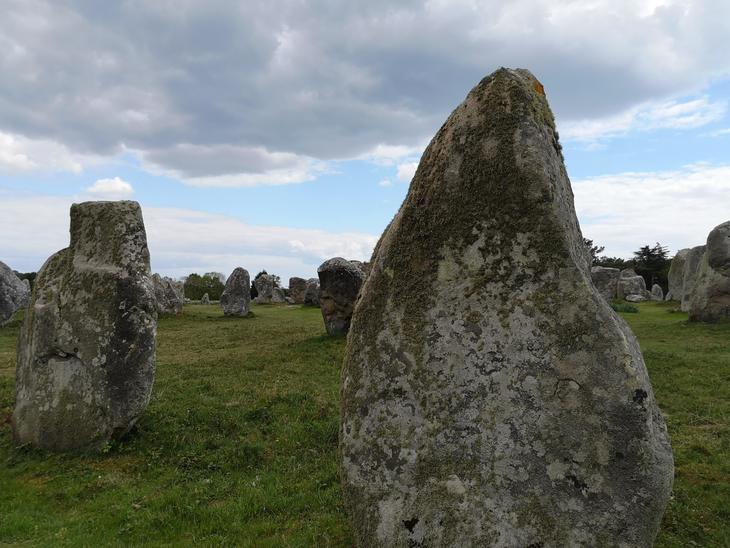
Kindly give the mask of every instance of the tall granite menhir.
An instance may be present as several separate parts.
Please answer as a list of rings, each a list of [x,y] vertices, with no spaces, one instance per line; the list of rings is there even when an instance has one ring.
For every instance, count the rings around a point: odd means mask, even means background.
[[[480,82],[444,124],[426,150],[401,209],[379,241],[352,320],[342,378],[341,463],[345,501],[359,546],[651,546],[671,490],[673,467],[671,448],[635,336],[592,284],[553,118],[540,83],[526,70],[501,69]]]
[[[15,442],[57,451],[84,449],[97,449],[111,439],[123,435],[135,424],[149,402],[155,370],[156,301],[150,275],[150,260],[141,210],[137,202],[88,202],[71,206],[71,245],[49,258],[37,276],[31,302],[22,327],[18,348],[16,384],[16,405],[13,416]]]

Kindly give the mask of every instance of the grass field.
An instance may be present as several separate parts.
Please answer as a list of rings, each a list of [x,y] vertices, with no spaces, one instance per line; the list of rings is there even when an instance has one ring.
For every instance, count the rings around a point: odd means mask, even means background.
[[[225,319],[217,306],[187,306],[182,317],[161,319],[159,324],[157,377],[151,405],[131,435],[98,456],[61,456],[13,447],[9,422],[13,404],[15,348],[19,321],[0,329],[0,545],[51,546],[152,545],[350,546],[351,540],[341,505],[337,472],[338,384],[345,339],[326,337],[319,310],[294,307],[254,306],[255,318]],[[671,304],[639,304],[640,314],[624,314],[639,338],[660,405],[667,417],[676,459],[675,489],[657,544],[661,546],[730,546],[730,324],[715,326],[686,324],[686,314],[671,312]]]

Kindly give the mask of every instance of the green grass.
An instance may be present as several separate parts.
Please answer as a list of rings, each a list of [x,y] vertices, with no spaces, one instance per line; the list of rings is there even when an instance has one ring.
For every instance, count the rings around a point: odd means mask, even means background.
[[[339,373],[345,339],[326,337],[319,310],[294,307],[255,306],[253,319],[225,319],[217,306],[192,305],[179,318],[164,318],[159,322],[157,379],[150,407],[132,434],[100,455],[56,455],[13,447],[9,420],[13,404],[15,345],[20,321],[0,329],[0,545],[137,545],[350,546],[351,538],[342,509],[337,473],[337,445]],[[624,314],[639,337],[657,396],[671,431],[677,471],[674,493],[658,541],[659,546],[730,546],[730,325],[689,325],[683,313],[671,313],[671,304],[640,303],[640,314]]]

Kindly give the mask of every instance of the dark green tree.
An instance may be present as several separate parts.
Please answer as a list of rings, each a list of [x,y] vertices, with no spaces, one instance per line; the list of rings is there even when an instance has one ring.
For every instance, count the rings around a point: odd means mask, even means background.
[[[188,276],[184,283],[184,289],[185,297],[194,300],[200,300],[206,292],[211,300],[219,300],[225,286],[220,280],[218,276],[213,273],[208,273],[202,276],[194,272]]]
[[[654,283],[659,284],[666,294],[668,287],[667,277],[671,262],[669,258],[669,249],[657,242],[654,246],[646,245],[641,247],[638,251],[634,252],[634,256],[633,263],[635,271],[645,279],[647,288],[651,288]]]

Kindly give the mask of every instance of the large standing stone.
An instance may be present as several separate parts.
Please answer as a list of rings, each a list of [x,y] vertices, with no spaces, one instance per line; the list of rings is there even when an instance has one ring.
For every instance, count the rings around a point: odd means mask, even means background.
[[[173,280],[167,277],[162,277],[158,274],[153,274],[152,280],[156,301],[156,305],[158,314],[172,314],[176,315],[182,313],[184,302],[184,297]]]
[[[673,300],[681,302],[683,290],[683,282],[684,270],[687,257],[691,249],[687,248],[678,251],[673,258],[671,262],[668,274],[668,290],[667,294]]]
[[[318,278],[311,278],[307,280],[306,292],[305,293],[304,304],[308,306],[313,306],[320,307],[319,294],[319,282]]]
[[[289,280],[289,296],[292,300],[294,304],[302,304],[304,303],[307,286],[307,280],[299,277],[291,277]]]
[[[707,246],[702,245],[691,248],[686,256],[683,273],[682,291],[681,298],[680,307],[682,311],[689,312],[703,255]]]
[[[344,499],[359,546],[651,546],[671,490],[673,470],[671,447],[635,336],[592,284],[557,135],[541,84],[527,71],[502,69],[484,79],[452,114],[426,149],[402,207],[379,241],[352,320],[342,378],[341,452]]]
[[[663,291],[660,285],[656,284],[653,284],[651,291],[651,300],[656,301],[662,301],[664,300],[664,296]]]
[[[8,322],[17,311],[26,306],[30,297],[30,290],[28,285],[16,275],[12,269],[2,262],[0,262],[0,326]]]
[[[248,271],[238,266],[228,278],[226,282],[224,291],[220,299],[220,303],[223,309],[225,315],[234,316],[245,316],[249,314],[250,308],[250,277]]]
[[[149,402],[155,371],[156,302],[150,275],[150,261],[141,209],[135,201],[88,202],[71,206],[71,245],[49,258],[37,276],[31,302],[21,331],[18,348],[16,384],[16,404],[12,420],[17,444],[29,444],[49,450],[93,449],[127,432],[135,423]]]
[[[340,335],[348,332],[355,303],[359,292],[365,278],[364,274],[360,267],[352,262],[342,258],[337,257],[325,261],[318,269],[318,273],[320,285],[319,297],[320,305],[327,333],[331,335]]]
[[[701,259],[689,307],[689,321],[715,322],[721,320],[730,320],[730,221],[713,228],[708,237],[705,251]]]
[[[639,275],[632,269],[625,269],[620,272],[620,277],[618,283],[617,295],[619,299],[627,299],[628,296],[634,296],[634,295],[643,297],[644,298],[639,300],[646,300],[650,295],[646,288],[646,283],[643,277]]]
[[[616,299],[618,283],[620,275],[620,270],[616,268],[596,266],[591,268],[591,279],[601,295],[609,302]]]

